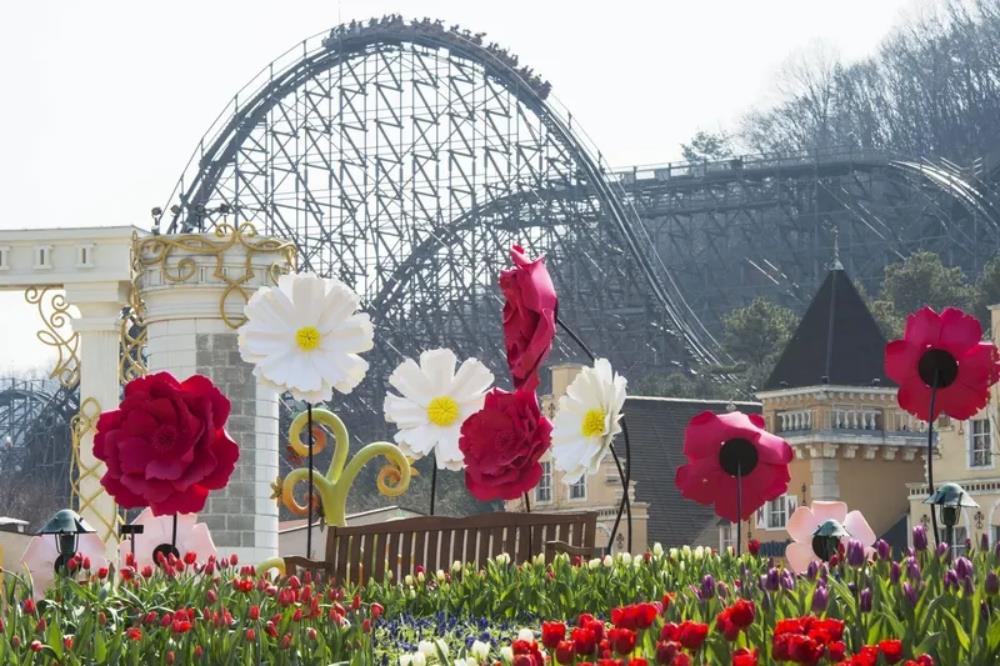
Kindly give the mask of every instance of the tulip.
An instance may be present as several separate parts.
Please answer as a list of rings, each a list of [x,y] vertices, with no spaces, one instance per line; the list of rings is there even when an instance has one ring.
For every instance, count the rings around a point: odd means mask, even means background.
[[[30,644],[31,651],[37,653],[43,650],[43,644],[38,640],[33,640]]]
[[[859,599],[859,605],[861,613],[867,613],[872,611],[872,591],[868,586],[861,591]]]
[[[715,580],[709,573],[703,577],[700,590],[698,595],[700,600],[707,600],[713,598],[715,591]]]
[[[928,540],[926,528],[922,525],[916,525],[912,531],[912,537],[914,549],[918,551],[925,551],[928,546]]]
[[[847,561],[850,566],[855,567],[860,567],[864,565],[866,560],[864,545],[858,540],[849,538],[847,546]]]
[[[888,542],[883,539],[878,539],[874,546],[880,560],[888,560],[891,556],[891,548]]]
[[[964,580],[972,576],[973,568],[972,562],[967,558],[963,556],[956,558],[954,567],[957,575],[960,580]]]
[[[908,602],[912,606],[916,606],[918,599],[918,592],[917,588],[913,586],[909,583],[903,583],[903,591],[904,597]]]
[[[825,585],[818,585],[813,593],[812,600],[812,608],[813,612],[818,613],[825,611],[828,605],[829,597],[829,593]]]
[[[989,535],[985,532],[981,534],[980,543],[980,549],[984,552],[989,550]]]
[[[894,584],[898,583],[901,577],[901,568],[898,562],[892,561],[890,568],[890,581]]]
[[[985,581],[985,590],[988,595],[994,596],[1000,593],[1000,578],[995,572],[991,571],[987,574]]]

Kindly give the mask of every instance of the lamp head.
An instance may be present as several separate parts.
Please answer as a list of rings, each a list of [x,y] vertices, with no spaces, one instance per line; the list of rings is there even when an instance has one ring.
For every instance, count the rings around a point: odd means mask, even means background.
[[[843,538],[850,537],[850,534],[838,521],[830,519],[820,524],[813,534],[812,545],[814,553],[827,563],[836,553],[838,548]]]

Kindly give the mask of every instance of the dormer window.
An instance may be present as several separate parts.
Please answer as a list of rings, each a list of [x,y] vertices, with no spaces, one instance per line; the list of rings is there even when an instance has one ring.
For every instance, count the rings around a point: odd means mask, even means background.
[[[984,467],[992,467],[992,440],[991,425],[989,419],[974,419],[969,422],[968,433],[969,455],[969,466],[973,468]]]

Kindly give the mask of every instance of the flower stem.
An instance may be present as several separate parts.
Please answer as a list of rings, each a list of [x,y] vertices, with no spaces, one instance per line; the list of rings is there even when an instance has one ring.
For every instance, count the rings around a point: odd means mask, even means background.
[[[430,502],[429,516],[435,516],[435,502],[436,494],[437,472],[436,449],[432,454],[432,470],[431,479]]]
[[[308,471],[307,512],[307,527],[306,558],[311,560],[312,540],[313,514],[313,484],[314,462],[314,440],[312,410],[312,404],[307,402],[307,420],[308,440],[309,444],[308,451]]]
[[[630,443],[624,410],[620,421],[625,449],[625,460],[624,471],[613,443],[610,448],[623,486],[623,499],[619,506],[609,539],[606,551],[610,554],[621,520],[624,510],[627,514],[628,538],[627,549],[631,554],[633,543],[632,539],[633,527],[631,504],[629,492],[631,472],[631,466]],[[557,316],[556,323],[573,341],[584,353],[593,364],[597,360],[593,353],[575,332],[567,326],[563,320]]]
[[[933,465],[933,453],[934,415],[936,392],[938,380],[938,371],[935,369],[934,382],[931,387],[930,402],[930,408],[928,424],[927,455],[927,472],[928,478],[929,496],[934,494]],[[935,505],[931,504],[929,507],[933,533],[936,545],[940,540],[936,515]]]

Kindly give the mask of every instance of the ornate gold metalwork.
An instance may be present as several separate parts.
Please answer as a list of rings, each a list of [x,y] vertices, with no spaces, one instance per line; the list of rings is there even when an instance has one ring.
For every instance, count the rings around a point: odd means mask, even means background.
[[[120,520],[117,511],[112,511],[110,516],[104,516],[94,503],[106,493],[100,485],[100,472],[101,464],[98,460],[88,466],[83,462],[81,454],[81,445],[84,437],[96,428],[97,421],[101,413],[101,406],[95,398],[89,397],[81,401],[80,410],[71,420],[70,424],[72,444],[72,458],[73,470],[71,474],[71,490],[77,504],[77,512],[82,514],[87,510],[87,520],[99,523],[94,525],[103,541],[107,543],[118,538],[118,527]],[[83,481],[89,478],[96,482],[96,490],[86,495],[82,491]]]
[[[408,459],[396,445],[386,442],[375,442],[364,447],[348,462],[349,437],[343,422],[333,413],[324,409],[313,409],[313,421],[328,428],[333,433],[335,441],[334,451],[326,476],[322,475],[314,470],[313,477],[314,494],[321,499],[324,518],[327,525],[343,527],[346,523],[346,499],[350,489],[358,474],[367,462],[379,456],[385,457],[396,470],[396,474],[379,474],[378,490],[385,496],[399,496],[408,489],[411,476],[411,467]],[[296,468],[283,479],[281,486],[281,501],[291,510],[300,515],[306,511],[306,506],[298,502],[294,495],[295,485],[300,482],[309,482],[309,468]],[[289,443],[297,454],[304,457],[308,455],[308,446],[301,441],[301,436],[307,425],[307,412],[296,416],[289,429]]]
[[[226,287],[220,299],[220,316],[230,328],[235,329],[245,323],[245,316],[231,317],[226,313],[226,303],[234,295],[239,295],[245,304],[250,297],[246,286],[255,275],[252,264],[255,256],[261,254],[278,254],[282,259],[272,263],[265,269],[268,279],[275,285],[279,276],[294,270],[296,262],[296,251],[293,243],[270,238],[258,238],[256,229],[249,222],[238,226],[223,224],[214,228],[214,239],[202,234],[188,234],[169,236],[156,235],[137,240],[138,249],[136,253],[141,268],[159,267],[165,281],[176,284],[190,281],[197,273],[199,267],[193,256],[213,257],[215,261],[213,277],[225,283]],[[234,277],[227,273],[225,263],[226,253],[233,247],[242,247],[246,253],[242,275]],[[187,255],[176,259],[172,256],[176,251]]]
[[[31,305],[35,305],[45,328],[37,332],[37,338],[44,344],[57,350],[58,356],[57,362],[49,377],[58,380],[64,388],[73,388],[79,383],[80,367],[78,352],[80,341],[79,333],[66,330],[72,317],[69,311],[70,305],[60,289],[48,286],[43,287],[33,286],[27,288],[25,292],[26,301]]]
[[[130,256],[131,276],[128,299],[121,323],[120,340],[119,381],[123,385],[136,378],[145,375],[147,371],[143,354],[148,337],[144,321],[145,307],[138,285],[142,270],[142,264],[139,258],[138,249],[139,237],[137,233],[133,232]]]

